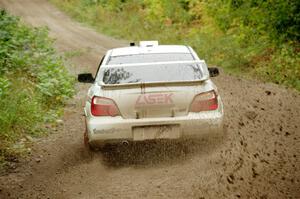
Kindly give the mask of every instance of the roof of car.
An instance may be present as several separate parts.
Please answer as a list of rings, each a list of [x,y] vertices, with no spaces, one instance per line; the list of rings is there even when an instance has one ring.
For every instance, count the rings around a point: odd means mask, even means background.
[[[153,46],[134,46],[118,48],[112,49],[111,52],[110,56],[117,56],[132,55],[139,54],[158,53],[191,53],[189,48],[187,47],[189,46],[179,45],[155,45]]]

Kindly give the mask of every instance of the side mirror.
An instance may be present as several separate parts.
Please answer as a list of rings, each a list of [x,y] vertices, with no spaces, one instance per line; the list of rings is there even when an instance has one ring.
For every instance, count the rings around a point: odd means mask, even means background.
[[[219,69],[215,67],[212,67],[208,68],[208,69],[210,77],[215,77],[219,75]]]
[[[78,81],[82,83],[94,83],[95,80],[91,73],[82,73],[84,74],[79,74],[78,77]]]

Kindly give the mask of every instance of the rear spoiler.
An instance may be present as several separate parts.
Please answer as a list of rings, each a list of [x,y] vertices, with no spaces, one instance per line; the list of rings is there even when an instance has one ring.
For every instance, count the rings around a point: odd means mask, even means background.
[[[133,87],[141,87],[141,88],[146,86],[150,87],[169,85],[176,85],[180,84],[191,85],[198,84],[208,79],[210,77],[206,68],[203,68],[203,71],[202,71],[204,75],[202,79],[196,80],[186,81],[182,81],[162,82],[139,82],[135,83],[117,84],[106,84],[101,80],[99,80],[103,77],[100,77],[97,82],[99,86],[100,86],[104,89],[124,88]],[[168,64],[184,63],[189,64],[205,64],[205,60],[202,60],[198,61],[179,61],[165,62],[145,63],[126,64],[110,65],[105,65],[101,66],[101,68],[112,67],[122,67],[141,66],[153,65]]]
[[[113,89],[128,88],[133,87],[131,88],[138,87],[142,88],[149,87],[167,86],[176,85],[183,85],[183,84],[187,86],[191,85],[200,84],[204,82],[208,78],[204,78],[200,80],[186,81],[182,81],[164,82],[142,82],[136,83],[118,84],[97,84],[103,88],[101,89]]]

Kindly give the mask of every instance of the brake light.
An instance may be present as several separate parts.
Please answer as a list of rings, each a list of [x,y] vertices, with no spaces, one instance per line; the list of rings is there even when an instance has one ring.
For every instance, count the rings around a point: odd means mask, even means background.
[[[93,116],[112,116],[112,117],[120,115],[118,108],[113,100],[108,98],[94,96],[92,99],[91,106],[91,112]]]
[[[218,104],[217,95],[215,92],[216,91],[210,91],[208,92],[199,94],[195,96],[192,103],[190,107],[190,112],[195,112],[208,111],[215,110],[218,108]]]

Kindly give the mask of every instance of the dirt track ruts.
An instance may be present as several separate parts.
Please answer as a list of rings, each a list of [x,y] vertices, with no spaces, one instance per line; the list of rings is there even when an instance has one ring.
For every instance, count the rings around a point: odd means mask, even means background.
[[[82,140],[84,128],[83,111],[83,105],[88,85],[77,85],[77,95],[70,101],[65,109],[63,126],[53,127],[53,134],[37,141],[32,150],[32,156],[20,162],[14,170],[0,177],[0,198],[180,198],[300,198],[300,96],[298,92],[273,84],[243,79],[222,73],[219,77],[213,79],[217,85],[224,101],[226,115],[224,136],[216,138],[204,138],[200,141],[171,143],[167,142],[160,143],[152,142],[131,145],[130,147],[116,146],[108,146],[103,151],[92,156],[84,149]],[[74,57],[70,59],[69,69],[73,74],[90,71],[95,72],[100,58],[107,49],[125,45],[125,43],[102,35],[80,24],[75,22],[44,0],[0,0],[0,7],[5,8],[15,15],[21,16],[24,21],[34,26],[49,26],[50,35],[56,39],[56,47],[60,52],[81,51],[81,55]]]

